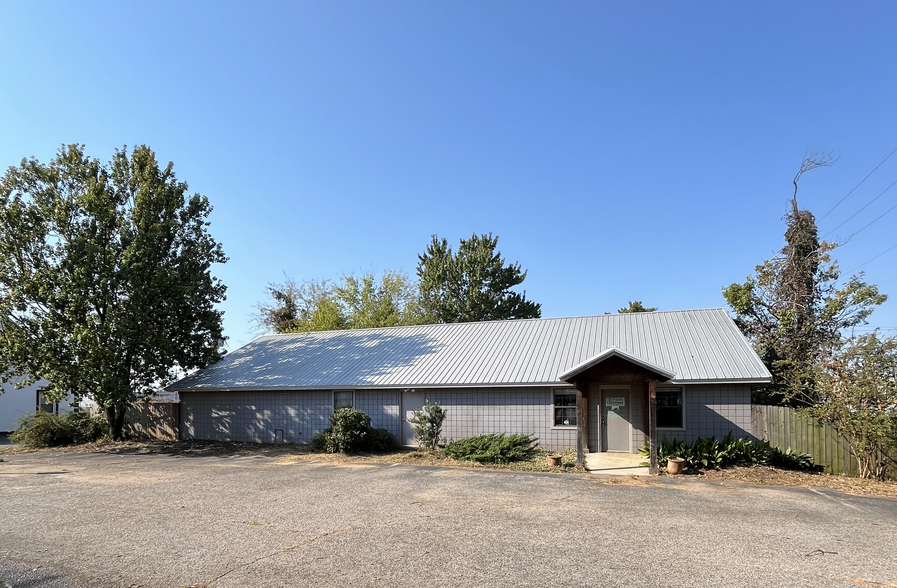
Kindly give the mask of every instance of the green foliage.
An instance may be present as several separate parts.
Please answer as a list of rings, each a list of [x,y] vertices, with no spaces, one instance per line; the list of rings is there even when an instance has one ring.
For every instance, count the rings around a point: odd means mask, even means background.
[[[784,451],[771,447],[768,442],[744,439],[735,439],[731,431],[720,441],[713,437],[698,438],[691,444],[683,440],[668,441],[665,436],[658,446],[658,462],[664,465],[669,458],[682,458],[686,466],[696,470],[711,469],[721,469],[737,465],[769,465],[785,469],[812,470],[817,469],[809,455],[794,452],[790,448]],[[644,456],[649,456],[650,447],[646,443],[639,451]]]
[[[858,463],[860,477],[886,480],[888,470],[894,463],[889,454],[897,450],[897,338],[881,339],[876,332],[846,340],[819,364],[817,378],[821,402],[807,410],[817,421],[829,424],[848,441],[851,452]]]
[[[522,271],[518,263],[507,265],[496,249],[498,238],[490,235],[472,235],[470,239],[461,239],[457,254],[452,251],[445,238],[440,240],[435,234],[425,253],[420,255],[417,270],[423,307],[440,323],[468,322],[473,321],[536,318],[541,317],[541,305],[527,300],[525,296],[510,289],[522,283],[526,277],[526,271]]]
[[[641,301],[629,301],[628,306],[618,310],[618,313],[629,313],[650,312],[658,311],[657,307],[644,307]]]
[[[371,418],[362,411],[352,408],[343,408],[335,411],[330,418],[331,426],[320,433],[314,438],[311,445],[313,450],[332,453],[384,452],[396,448],[398,444],[394,436],[387,430],[378,428],[371,428]]]
[[[815,471],[817,468],[809,454],[794,451],[790,447],[783,450],[774,447],[770,448],[769,457],[766,465],[782,469],[801,470],[806,470]]]
[[[330,428],[328,452],[336,452],[351,453],[361,450],[366,443],[371,427],[371,419],[365,412],[352,408],[342,408],[334,412],[330,419],[331,426]]]
[[[368,435],[365,450],[372,453],[382,453],[394,450],[398,447],[398,442],[395,436],[387,430],[383,428],[372,428]]]
[[[270,300],[257,306],[256,323],[261,330],[278,333],[337,330],[422,324],[429,321],[420,304],[416,285],[404,272],[387,270],[378,277],[369,272],[359,275],[344,275],[336,285],[329,280],[317,281],[311,280],[299,284],[287,277],[283,284],[269,284],[267,289]]]
[[[425,400],[425,405],[419,410],[412,411],[412,417],[408,418],[408,422],[412,424],[412,430],[420,448],[430,450],[435,450],[441,437],[443,423],[446,417],[446,410],[440,406],[438,402],[431,404],[429,400]]]
[[[467,460],[482,463],[505,463],[530,459],[536,451],[537,439],[534,435],[496,433],[466,438],[447,444],[444,451],[448,456],[458,460]]]
[[[90,394],[107,416],[113,438],[121,438],[126,406],[186,371],[207,366],[219,358],[217,343],[222,335],[222,314],[214,305],[224,300],[226,287],[211,275],[211,265],[227,262],[220,245],[208,234],[209,200],[198,194],[187,196],[187,184],[177,180],[171,163],[161,168],[149,147],[118,151],[107,165],[86,156],[81,145],[64,146],[47,165],[32,159],[8,169],[0,181],[0,373],[24,377],[21,386],[40,376],[50,381],[45,398],[58,401],[71,392],[78,398]]]
[[[791,210],[786,216],[785,244],[778,255],[755,268],[756,273],[741,284],[734,283],[723,289],[723,296],[735,314],[735,322],[752,343],[773,376],[771,384],[755,388],[754,403],[800,407],[814,405],[819,400],[814,379],[814,369],[821,353],[838,343],[843,330],[863,324],[876,307],[886,300],[887,296],[879,293],[877,287],[863,282],[861,273],[839,288],[840,270],[829,254],[837,245],[820,241],[814,216],[808,211],[798,209],[796,197],[798,180],[803,172],[832,163],[827,157],[806,157],[794,181],[795,189]]]
[[[99,440],[108,435],[108,425],[102,419],[91,417],[83,412],[55,415],[39,411],[22,419],[20,427],[9,436],[10,440],[28,447],[35,448],[87,443]]]

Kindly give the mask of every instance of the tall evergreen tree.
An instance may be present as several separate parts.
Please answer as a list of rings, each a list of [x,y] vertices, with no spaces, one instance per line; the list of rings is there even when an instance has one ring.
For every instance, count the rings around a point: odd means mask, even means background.
[[[658,310],[657,307],[644,307],[642,301],[629,301],[627,307],[622,308],[618,309],[618,313],[633,313],[650,312],[654,312]]]
[[[457,253],[453,252],[447,241],[434,235],[425,253],[420,255],[417,270],[423,307],[440,323],[531,318],[540,318],[542,305],[526,300],[525,294],[511,290],[525,280],[527,272],[522,270],[519,263],[507,264],[496,249],[498,238],[489,233],[479,236],[475,234],[469,239],[461,239]]]

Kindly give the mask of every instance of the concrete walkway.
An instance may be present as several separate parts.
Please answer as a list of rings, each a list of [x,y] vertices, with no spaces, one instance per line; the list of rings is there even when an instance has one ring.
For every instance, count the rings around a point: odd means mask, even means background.
[[[649,468],[639,465],[644,461],[643,457],[637,454],[600,452],[601,453],[586,453],[584,457],[584,466],[590,472],[595,474],[610,475],[630,475],[645,476],[649,475]]]

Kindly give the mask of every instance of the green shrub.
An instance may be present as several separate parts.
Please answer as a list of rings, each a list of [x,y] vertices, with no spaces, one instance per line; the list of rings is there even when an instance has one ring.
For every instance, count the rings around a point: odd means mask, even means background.
[[[483,463],[507,463],[513,461],[526,460],[532,457],[536,450],[537,438],[533,435],[495,433],[461,439],[447,444],[444,452],[450,457],[460,460],[468,460]]]
[[[367,445],[366,450],[373,453],[388,452],[398,448],[398,442],[395,436],[387,430],[382,428],[373,428],[370,432]]]
[[[720,441],[713,437],[697,438],[692,444],[679,440],[668,441],[665,437],[658,445],[658,463],[663,464],[670,458],[683,458],[686,466],[695,469],[719,469],[737,465],[768,465],[787,469],[808,470],[819,469],[813,463],[810,455],[793,452],[790,448],[785,451],[770,447],[769,442],[744,439],[735,439],[731,431]],[[644,456],[649,455],[649,446],[646,442],[639,452]]]
[[[21,420],[21,426],[9,436],[10,440],[34,448],[86,443],[96,441],[108,435],[108,427],[103,417],[91,417],[86,413],[80,412],[64,413],[60,415],[55,415],[39,411],[25,417]]]
[[[330,419],[331,427],[317,434],[311,442],[311,446],[314,451],[333,453],[385,452],[395,449],[398,443],[395,437],[385,429],[371,427],[371,418],[362,411],[352,408],[343,408],[334,412]]]
[[[778,448],[771,448],[768,465],[779,468],[785,469],[811,471],[816,471],[822,469],[815,465],[811,455],[795,451],[789,447],[783,451]]]
[[[438,402],[431,404],[427,399],[424,406],[419,410],[412,411],[412,417],[408,418],[408,422],[412,424],[412,430],[420,448],[430,450],[435,450],[439,442],[442,432],[442,428],[446,415],[446,410],[441,407]]]

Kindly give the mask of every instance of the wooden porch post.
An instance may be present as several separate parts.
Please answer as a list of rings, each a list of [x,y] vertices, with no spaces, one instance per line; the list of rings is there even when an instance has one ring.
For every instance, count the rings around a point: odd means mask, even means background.
[[[657,442],[656,419],[656,380],[650,378],[647,382],[648,396],[648,432],[650,447],[650,467],[649,471],[651,475],[656,475],[658,471]]]
[[[583,403],[583,394],[582,390],[583,384],[577,380],[576,385],[576,420],[577,424],[576,447],[576,466],[583,466],[584,459],[583,444],[584,412],[582,407]]]

